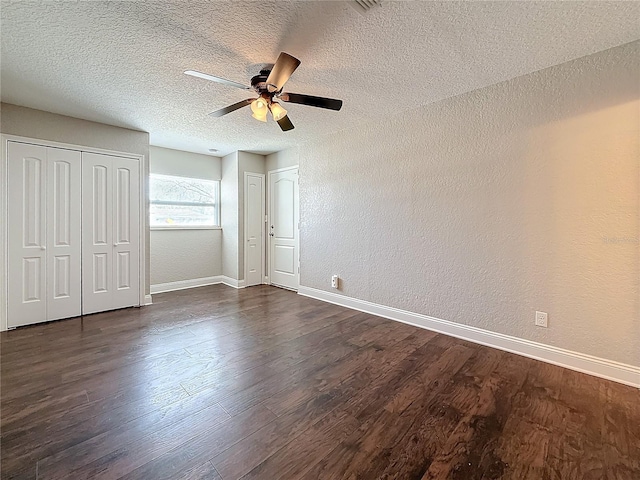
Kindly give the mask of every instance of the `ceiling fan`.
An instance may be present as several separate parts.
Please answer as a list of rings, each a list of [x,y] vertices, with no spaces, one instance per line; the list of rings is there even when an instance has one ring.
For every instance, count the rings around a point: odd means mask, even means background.
[[[267,122],[267,113],[270,112],[283,131],[291,131],[294,127],[287,115],[287,112],[275,99],[285,102],[301,104],[338,111],[342,108],[342,100],[286,92],[282,91],[284,85],[300,64],[299,60],[285,52],[281,52],[276,62],[271,69],[264,69],[251,79],[251,86],[246,86],[240,83],[192,70],[186,70],[185,74],[245,90],[253,90],[260,96],[256,98],[250,98],[210,113],[214,117],[220,117],[250,104],[253,118],[263,122]]]

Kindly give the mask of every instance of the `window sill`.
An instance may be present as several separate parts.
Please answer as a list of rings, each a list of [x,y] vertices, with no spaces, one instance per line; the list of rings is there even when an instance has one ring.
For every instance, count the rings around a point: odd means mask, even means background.
[[[199,226],[161,226],[157,227],[150,227],[150,231],[161,230],[222,230],[222,227],[218,226],[203,226],[197,227]]]

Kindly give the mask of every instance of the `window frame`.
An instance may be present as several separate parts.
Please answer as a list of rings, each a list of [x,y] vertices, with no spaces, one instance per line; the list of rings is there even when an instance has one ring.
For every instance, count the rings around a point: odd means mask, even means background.
[[[149,197],[149,211],[148,220],[150,230],[221,230],[221,207],[220,203],[221,195],[221,184],[220,180],[210,179],[179,175],[175,175],[160,173],[149,173],[149,192],[151,189],[152,176],[170,177],[191,180],[212,182],[215,184],[214,207],[217,225],[151,225],[151,206],[153,205],[202,206],[212,206],[208,203],[186,202],[154,201]]]

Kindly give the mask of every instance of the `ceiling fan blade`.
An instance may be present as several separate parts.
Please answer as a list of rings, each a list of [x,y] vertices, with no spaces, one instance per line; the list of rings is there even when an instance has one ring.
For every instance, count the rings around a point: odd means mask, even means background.
[[[220,117],[227,114],[246,106],[250,105],[255,99],[250,98],[245,100],[244,100],[213,112],[209,113],[210,116],[215,117]]]
[[[281,52],[266,81],[268,90],[271,92],[276,92],[282,89],[282,88],[287,81],[300,64],[300,60],[284,52]]]
[[[235,82],[218,77],[213,76],[208,74],[196,71],[190,70],[186,70],[184,74],[203,79],[242,89],[250,91],[251,87]]]
[[[279,120],[277,122],[280,127],[282,131],[288,131],[294,129],[294,126],[290,120],[289,117],[285,115],[284,117],[283,117]]]
[[[282,93],[279,97],[282,101],[300,104],[339,111],[343,104],[342,100],[333,99],[308,95],[292,93]]]

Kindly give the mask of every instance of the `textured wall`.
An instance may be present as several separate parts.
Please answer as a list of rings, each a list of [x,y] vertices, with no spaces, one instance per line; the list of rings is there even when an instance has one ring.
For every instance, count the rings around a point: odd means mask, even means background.
[[[144,155],[148,161],[149,150],[148,133],[84,120],[14,105],[2,102],[0,128],[2,133],[29,137],[83,146],[88,146],[105,149]]]
[[[1,112],[0,131],[3,133],[71,144],[144,155],[147,160],[147,171],[143,173],[148,176],[149,140],[148,133],[88,121],[4,103],[0,105]],[[146,239],[146,276],[145,293],[149,293],[150,280],[149,233],[147,228]]]
[[[151,285],[222,275],[222,229],[214,230],[151,230]]]
[[[205,155],[184,151],[165,148],[154,146],[150,146],[150,172],[160,174],[173,175],[214,180],[220,180],[222,160],[219,156]]]
[[[294,147],[271,154],[266,157],[266,172],[270,171],[293,166],[297,166],[299,163],[300,147]]]
[[[234,152],[222,158],[221,201],[222,250],[222,274],[233,279],[238,279],[238,241],[239,237],[238,208],[238,152]]]
[[[222,230],[151,230],[150,241],[151,285],[222,275]],[[155,173],[213,180],[220,180],[222,160],[218,157],[150,146],[150,172]]]
[[[238,269],[239,279],[244,279],[244,190],[244,176],[245,172],[263,174],[265,173],[265,156],[247,152],[239,151],[238,154],[238,220],[239,224],[238,247]]]
[[[362,127],[346,130],[304,145],[300,151],[301,242],[301,284],[330,291],[330,274],[340,274],[345,295],[634,365],[640,365],[639,245],[640,107],[640,42],[635,42],[400,114]],[[534,327],[534,310],[549,312],[549,329]]]

